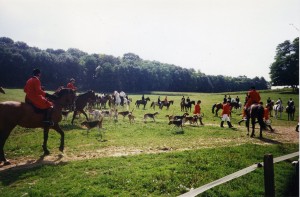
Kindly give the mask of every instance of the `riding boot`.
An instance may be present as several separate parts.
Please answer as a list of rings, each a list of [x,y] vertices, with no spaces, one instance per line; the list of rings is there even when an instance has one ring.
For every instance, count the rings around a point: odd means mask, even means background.
[[[268,125],[268,127],[269,127],[271,132],[274,132],[274,129],[270,126],[272,125]]]
[[[45,118],[43,122],[45,125],[46,126],[54,126],[54,124],[52,120],[51,119],[53,108],[54,107],[49,107],[51,108],[48,108],[45,114]]]
[[[224,122],[225,121],[221,121],[220,127],[225,127],[223,126]]]
[[[230,121],[227,121],[227,123],[230,129],[231,128],[233,127]]]

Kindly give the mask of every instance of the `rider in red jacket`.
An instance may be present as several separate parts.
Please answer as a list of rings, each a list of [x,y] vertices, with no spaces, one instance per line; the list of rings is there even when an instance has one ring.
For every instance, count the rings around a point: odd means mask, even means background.
[[[46,97],[48,94],[42,90],[40,79],[41,75],[41,71],[38,69],[34,69],[33,72],[33,76],[29,79],[28,79],[24,88],[24,92],[26,93],[25,100],[26,103],[30,103],[34,105],[36,107],[40,109],[47,109],[47,112],[45,116],[45,120],[44,123],[52,127],[53,123],[51,120],[51,114],[53,107],[53,105]]]
[[[257,92],[254,86],[253,87],[252,86],[248,92],[248,97],[247,102],[245,106],[247,108],[251,106],[251,105],[256,103],[257,105],[260,102],[261,98],[259,92]]]
[[[69,83],[67,84],[67,88],[69,88],[75,91],[77,90],[77,86],[76,88],[74,84],[75,84],[75,79],[73,78],[71,78]]]

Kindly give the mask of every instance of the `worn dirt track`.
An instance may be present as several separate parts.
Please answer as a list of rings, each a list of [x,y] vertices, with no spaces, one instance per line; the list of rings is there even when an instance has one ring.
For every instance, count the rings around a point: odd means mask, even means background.
[[[0,164],[0,171],[14,170],[27,169],[33,168],[42,165],[58,165],[74,161],[84,160],[89,159],[93,159],[105,157],[114,157],[131,155],[144,154],[151,154],[167,152],[188,150],[204,148],[214,148],[210,145],[201,144],[201,147],[189,147],[182,149],[170,147],[152,147],[145,149],[139,149],[135,147],[110,147],[99,149],[95,151],[87,151],[75,154],[73,153],[68,153],[68,149],[66,147],[65,153],[56,155],[54,154],[46,156],[42,156],[39,158],[22,157],[15,159],[10,159],[11,165],[3,165],[3,163]],[[272,135],[272,140],[265,138],[262,140],[256,140],[252,143],[256,143],[266,145],[282,143],[299,143],[299,133],[295,131],[295,128],[287,127],[276,127],[275,132],[268,134]],[[221,142],[222,146],[232,146],[232,140],[236,141],[238,139],[225,139]],[[249,138],[245,138],[240,141],[238,141],[234,144],[239,145],[248,142]],[[216,143],[220,148],[220,139]]]

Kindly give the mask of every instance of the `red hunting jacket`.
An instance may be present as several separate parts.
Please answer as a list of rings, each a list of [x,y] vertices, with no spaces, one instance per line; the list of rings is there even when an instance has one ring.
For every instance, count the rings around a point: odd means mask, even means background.
[[[250,107],[251,105],[255,103],[259,103],[261,99],[260,95],[256,90],[252,90],[248,92],[248,101],[247,99],[246,107]]]
[[[24,91],[26,94],[25,100],[29,100],[35,106],[40,109],[47,109],[54,105],[44,97],[46,93],[41,89],[41,84],[39,79],[38,78],[34,76],[35,77],[31,77],[26,83],[25,88],[24,86]]]
[[[76,91],[77,88],[73,85],[74,84],[70,82],[67,84],[67,88],[69,88],[75,91]]]
[[[225,103],[224,105],[223,103],[223,108],[222,115],[226,114],[230,115],[230,113],[231,107],[229,103]]]
[[[194,110],[194,114],[200,114],[201,110],[201,108],[199,104],[196,104]]]

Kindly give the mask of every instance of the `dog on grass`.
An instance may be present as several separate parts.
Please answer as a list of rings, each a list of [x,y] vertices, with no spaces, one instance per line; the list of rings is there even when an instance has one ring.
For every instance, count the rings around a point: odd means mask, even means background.
[[[183,123],[182,119],[178,119],[174,120],[170,120],[168,124],[170,125],[173,124],[175,128],[175,125],[177,127],[181,127],[182,132],[183,130],[183,126],[182,128]]]
[[[103,137],[101,132],[100,131],[101,128],[102,130],[103,116],[100,116],[98,120],[89,121],[85,121],[81,123],[81,127],[82,126],[87,128],[87,137],[88,135],[90,130],[96,127],[98,127],[98,130],[100,138],[102,138]]]
[[[135,117],[132,113],[131,111],[128,115],[129,121],[131,125],[135,120]]]
[[[153,113],[150,113],[144,114],[144,121],[145,123],[147,118],[152,118],[155,123],[155,116],[160,113],[156,112],[152,114]]]

